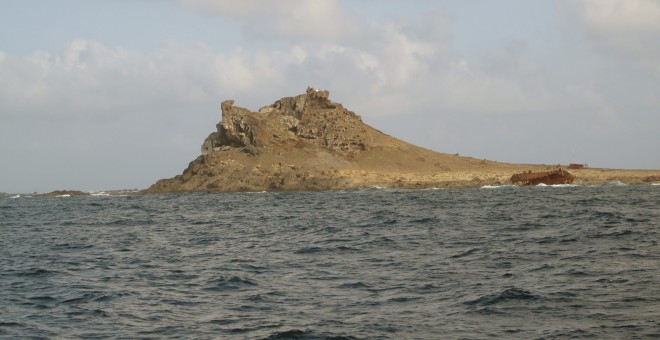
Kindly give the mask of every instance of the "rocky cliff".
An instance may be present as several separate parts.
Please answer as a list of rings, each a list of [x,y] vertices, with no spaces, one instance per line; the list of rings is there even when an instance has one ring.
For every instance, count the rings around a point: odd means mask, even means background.
[[[202,146],[202,154],[205,155],[229,147],[242,148],[249,153],[257,152],[265,147],[274,146],[305,146],[322,147],[346,155],[354,155],[359,151],[364,151],[367,134],[366,129],[359,116],[354,113],[343,108],[341,104],[330,102],[328,91],[321,91],[308,88],[305,94],[281,99],[269,106],[262,107],[258,112],[252,112],[244,108],[234,106],[234,100],[223,101],[221,105],[222,113],[222,121],[217,124],[217,131],[212,133],[207,137]]]
[[[417,188],[432,187],[469,187],[507,182],[512,173],[521,169],[542,169],[546,166],[518,166],[435,152],[409,144],[387,135],[363,123],[359,116],[329,99],[329,92],[308,88],[304,94],[283,98],[254,112],[234,105],[233,99],[221,103],[222,119],[215,130],[203,142],[201,155],[189,164],[183,173],[171,179],[160,180],[149,188],[148,192],[205,191],[314,190],[366,188],[372,186]]]

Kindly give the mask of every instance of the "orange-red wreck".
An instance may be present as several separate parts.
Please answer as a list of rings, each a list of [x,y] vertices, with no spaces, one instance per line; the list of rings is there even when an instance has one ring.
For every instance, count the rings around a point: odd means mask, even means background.
[[[562,184],[572,184],[576,177],[564,169],[559,168],[555,170],[540,172],[527,172],[515,174],[510,179],[513,184],[521,186],[531,186],[541,184],[549,185]]]

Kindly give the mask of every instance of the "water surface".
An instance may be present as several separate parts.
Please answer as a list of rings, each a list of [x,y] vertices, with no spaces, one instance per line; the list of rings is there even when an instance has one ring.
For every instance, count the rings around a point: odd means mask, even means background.
[[[0,337],[83,338],[244,338],[248,339],[401,338],[651,338],[660,336],[660,254],[658,245],[660,220],[660,187],[648,185],[628,186],[607,185],[595,187],[550,187],[441,190],[400,190],[378,189],[338,192],[188,194],[0,199]]]

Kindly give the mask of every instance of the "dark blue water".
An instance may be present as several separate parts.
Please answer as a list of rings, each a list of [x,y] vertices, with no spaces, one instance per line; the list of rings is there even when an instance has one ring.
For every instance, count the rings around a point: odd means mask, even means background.
[[[371,190],[339,192],[139,195],[119,197],[0,198],[0,337],[71,338],[143,338],[336,339],[411,338],[428,339],[493,338],[660,338],[660,186],[604,186],[594,187],[547,187],[449,190]]]

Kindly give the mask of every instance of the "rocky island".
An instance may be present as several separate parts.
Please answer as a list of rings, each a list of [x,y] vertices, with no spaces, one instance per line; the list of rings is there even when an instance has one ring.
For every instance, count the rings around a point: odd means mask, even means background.
[[[80,196],[87,196],[91,195],[89,193],[76,190],[58,190],[50,192],[39,194],[35,194],[34,197],[61,197]]]
[[[375,187],[412,188],[451,188],[509,184],[512,173],[527,171],[540,171],[556,169],[557,165],[510,164],[431,151],[402,141],[381,132],[364,123],[358,115],[329,99],[329,92],[308,88],[304,94],[283,98],[254,112],[234,105],[233,99],[221,102],[222,120],[216,125],[217,129],[204,140],[200,156],[189,164],[182,174],[170,179],[161,179],[144,192],[224,191],[342,190]],[[649,181],[660,177],[660,171],[613,170],[605,169],[581,169],[576,176],[575,183],[600,183],[611,181],[630,183]]]

